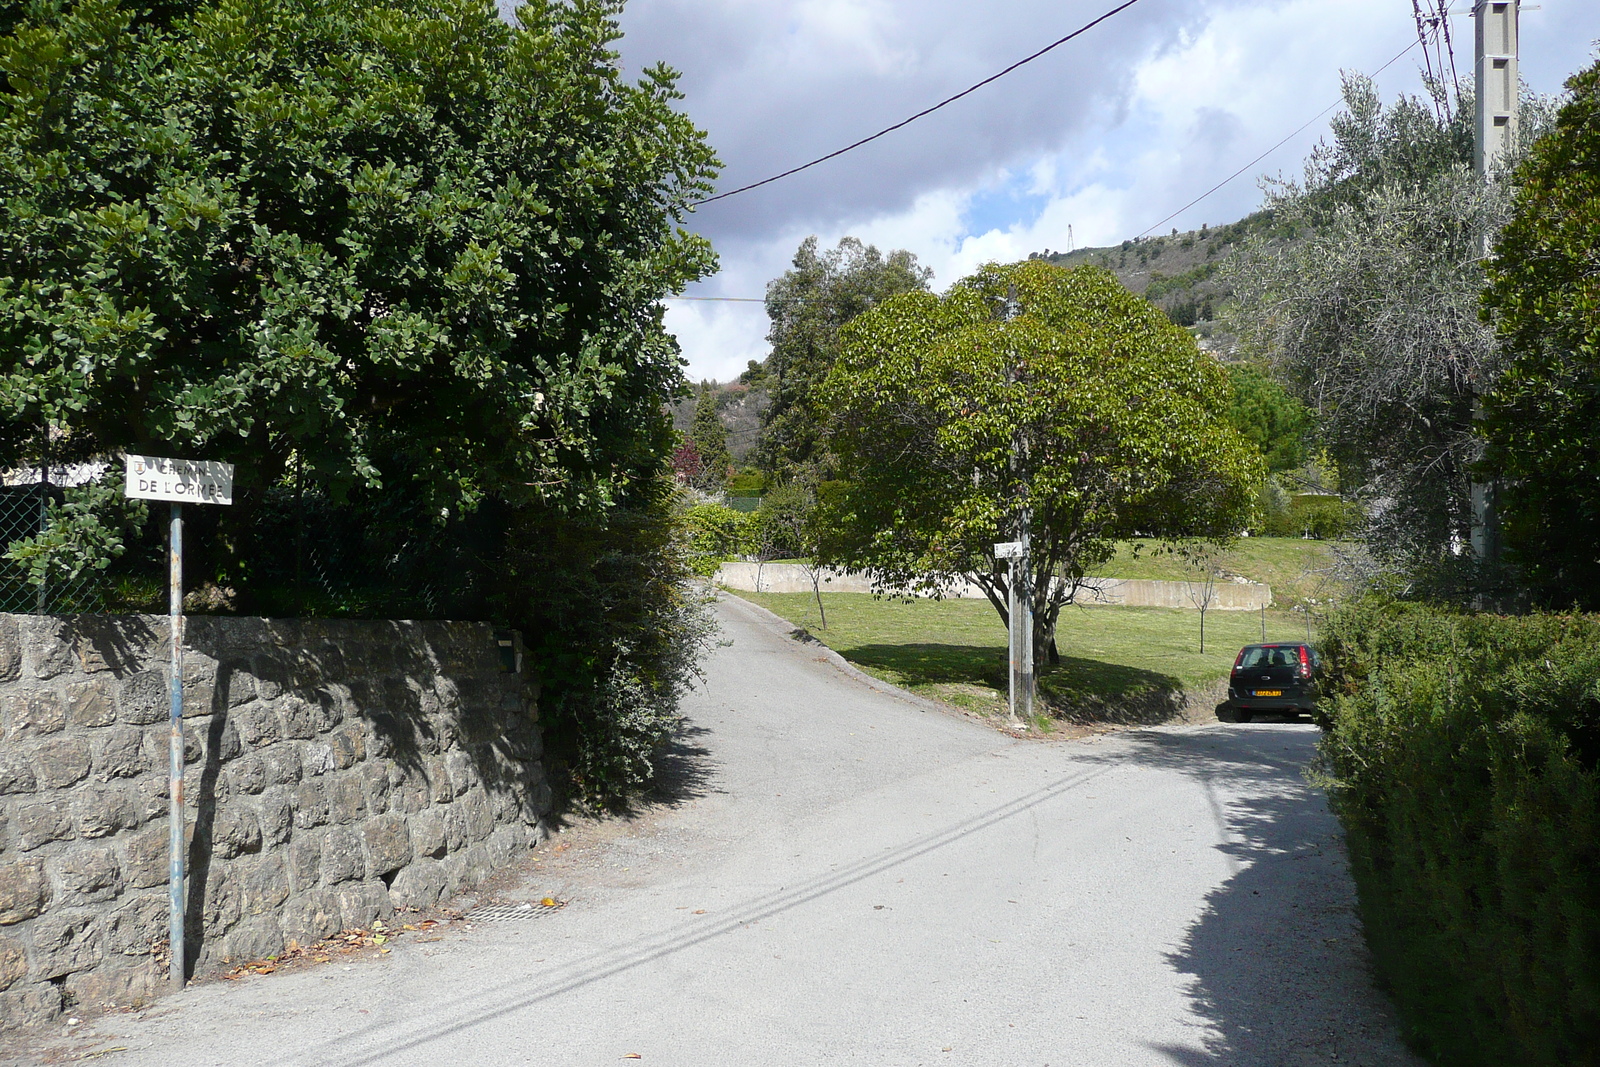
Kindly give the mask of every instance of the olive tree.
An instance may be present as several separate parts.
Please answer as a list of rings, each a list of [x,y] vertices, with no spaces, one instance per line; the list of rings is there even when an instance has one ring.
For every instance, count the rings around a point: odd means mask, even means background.
[[[1245,527],[1261,469],[1259,453],[1228,421],[1229,386],[1221,366],[1158,309],[1128,292],[1108,271],[1093,267],[1062,268],[1037,260],[1011,266],[992,266],[955,284],[944,297],[916,291],[887,300],[843,329],[841,353],[822,390],[823,406],[833,414],[828,441],[843,476],[818,499],[825,560],[866,571],[882,591],[942,594],[958,581],[975,581],[1009,626],[1007,573],[995,562],[994,543],[1016,538],[1024,509],[1032,516],[1029,576],[1039,655],[1054,655],[1054,630],[1059,611],[1077,596],[1086,573],[1111,557],[1117,539],[1136,535],[1225,538]]]

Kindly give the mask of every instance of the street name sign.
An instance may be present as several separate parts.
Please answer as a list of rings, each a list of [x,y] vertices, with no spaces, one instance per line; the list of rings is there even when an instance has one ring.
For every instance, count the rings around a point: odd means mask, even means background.
[[[219,461],[187,460],[129,454],[126,458],[126,497],[200,504],[231,505],[234,468],[232,464]]]

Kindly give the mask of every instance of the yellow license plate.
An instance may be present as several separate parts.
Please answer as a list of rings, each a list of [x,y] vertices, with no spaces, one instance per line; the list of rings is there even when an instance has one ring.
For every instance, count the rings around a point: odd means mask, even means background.
[[[1282,690],[1275,689],[1273,690],[1254,690],[1254,696],[1259,697],[1278,697],[1282,696]]]

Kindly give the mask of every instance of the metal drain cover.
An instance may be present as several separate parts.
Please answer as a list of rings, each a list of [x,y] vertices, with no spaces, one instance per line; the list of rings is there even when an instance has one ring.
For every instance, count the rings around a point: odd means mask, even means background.
[[[564,906],[565,902],[550,906],[534,902],[516,902],[512,903],[492,903],[475,907],[464,916],[466,922],[501,922],[533,919],[559,911]]]

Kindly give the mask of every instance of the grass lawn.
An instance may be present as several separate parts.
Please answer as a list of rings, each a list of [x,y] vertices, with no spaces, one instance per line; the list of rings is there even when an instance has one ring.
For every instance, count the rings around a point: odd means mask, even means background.
[[[1206,653],[1198,652],[1198,612],[1171,609],[1102,607],[1064,609],[1056,633],[1062,664],[1045,670],[1039,680],[1040,693],[1055,715],[1066,719],[1127,722],[1161,721],[1173,715],[1184,691],[1206,688],[1225,678],[1240,646],[1261,639],[1262,616],[1257,613],[1211,611],[1206,616]],[[1006,699],[1007,634],[988,601],[962,600],[902,602],[849,593],[823,593],[829,627],[822,629],[815,600],[809,593],[737,593],[809,632],[868,673],[912,691],[985,714],[1003,713]],[[1267,638],[1288,640],[1305,635],[1303,615],[1269,611],[1266,616]]]
[[[1338,543],[1295,538],[1239,538],[1220,554],[1219,563],[1228,576],[1236,575],[1272,586],[1275,604],[1285,608],[1309,599],[1322,600],[1338,595],[1336,584],[1328,573]],[[1095,573],[1107,577],[1180,581],[1194,578],[1194,574],[1176,554],[1159,552],[1157,542],[1124,542],[1118,545],[1117,555]]]

